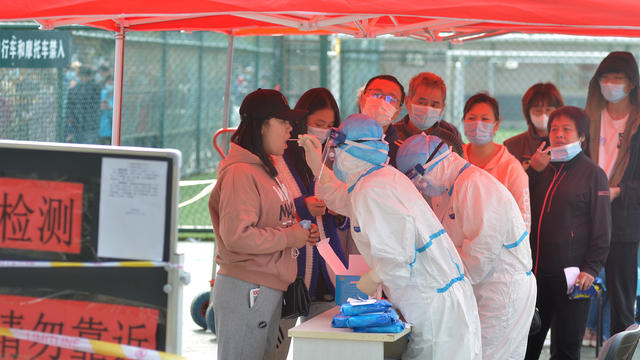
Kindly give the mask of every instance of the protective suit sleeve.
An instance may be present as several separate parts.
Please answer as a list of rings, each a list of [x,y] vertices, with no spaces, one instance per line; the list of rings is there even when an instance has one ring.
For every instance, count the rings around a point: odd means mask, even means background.
[[[610,243],[611,221],[609,189],[608,180],[603,170],[598,168],[594,174],[594,178],[591,182],[590,197],[591,215],[591,219],[596,219],[599,221],[591,221],[591,232],[590,246],[580,270],[596,277],[607,259]]]
[[[219,229],[221,240],[229,251],[248,254],[268,254],[283,250],[296,241],[287,227],[256,227],[260,216],[260,192],[252,177],[244,174],[242,166],[236,166],[228,170],[221,188],[219,202],[220,216]],[[211,197],[208,205],[212,208]]]
[[[498,254],[502,250],[503,242],[501,237],[495,235],[506,232],[499,227],[511,225],[511,221],[500,221],[506,216],[514,215],[501,213],[500,217],[490,215],[501,209],[496,197],[495,191],[491,191],[490,187],[484,186],[477,181],[466,181],[465,183],[457,182],[455,191],[459,193],[455,197],[454,211],[462,216],[456,216],[460,221],[460,226],[464,237],[460,256],[463,261],[466,271],[472,284],[480,283],[489,275],[498,261]],[[501,195],[497,199],[505,199]],[[480,216],[484,214],[489,216]]]
[[[327,208],[339,214],[349,217],[351,216],[351,206],[346,185],[336,178],[332,171],[326,167],[324,170],[323,177],[327,177],[328,181],[324,183],[316,182],[316,190],[317,196],[325,202]]]
[[[408,284],[411,274],[410,266],[415,256],[415,250],[416,228],[413,215],[408,210],[394,195],[394,191],[402,191],[401,187],[394,187],[392,183],[375,183],[371,181],[360,186],[351,193],[355,216],[359,224],[359,230],[369,242],[372,262],[370,267],[380,278],[385,286],[403,287]],[[360,241],[361,237],[356,237],[356,244]]]

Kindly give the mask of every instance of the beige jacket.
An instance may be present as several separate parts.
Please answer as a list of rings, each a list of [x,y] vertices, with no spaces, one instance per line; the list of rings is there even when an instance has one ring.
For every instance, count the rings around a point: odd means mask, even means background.
[[[253,283],[284,291],[296,277],[297,263],[294,252],[291,248],[294,241],[292,232],[287,227],[296,221],[295,209],[292,197],[285,186],[268,174],[259,158],[247,150],[232,143],[228,157],[219,164],[218,179],[209,199],[209,209],[216,236],[217,246],[215,261],[219,266],[218,273]]]

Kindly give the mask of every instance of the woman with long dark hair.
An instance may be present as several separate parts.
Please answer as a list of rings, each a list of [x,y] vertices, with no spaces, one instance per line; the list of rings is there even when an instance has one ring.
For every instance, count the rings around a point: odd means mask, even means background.
[[[310,231],[303,228],[297,221],[292,197],[273,163],[273,157],[283,155],[292,129],[291,123],[305,117],[306,112],[291,110],[283,94],[274,90],[258,89],[244,99],[240,108],[241,123],[233,135],[228,157],[219,164],[218,179],[209,200],[209,207],[217,242],[215,261],[219,267],[214,287],[213,304],[216,311],[217,358],[222,359],[270,359],[275,349],[275,342],[281,313],[283,293],[296,277],[298,249],[308,242],[316,242],[318,238],[317,228],[313,225]]]
[[[315,195],[315,180],[313,174],[306,163],[303,149],[295,143],[290,143],[282,158],[277,158],[275,164],[285,183],[291,192],[298,216],[302,219],[310,220],[317,225],[321,239],[327,238],[333,250],[344,265],[348,265],[348,255],[346,247],[346,238],[341,242],[336,224],[336,214],[330,211],[322,200]],[[321,143],[325,145],[332,127],[338,127],[340,123],[340,115],[338,106],[333,96],[327,88],[314,88],[305,92],[296,103],[295,110],[307,111],[307,116],[294,124],[294,128],[291,134],[291,138],[296,138],[301,134],[309,134],[315,136]],[[297,277],[303,279],[308,288],[312,301],[309,313],[303,320],[313,317],[329,309],[334,306],[335,289],[325,262],[315,246],[308,244],[299,249]],[[282,319],[280,326],[276,359],[286,359],[291,339],[287,336],[288,329],[294,326],[297,319]],[[339,218],[344,222],[344,216]]]

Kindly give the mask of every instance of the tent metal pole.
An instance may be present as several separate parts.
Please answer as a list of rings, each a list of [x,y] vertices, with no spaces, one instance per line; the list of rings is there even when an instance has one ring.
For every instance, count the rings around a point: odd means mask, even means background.
[[[124,27],[120,27],[120,31],[115,34],[115,50],[114,73],[113,111],[112,132],[111,145],[116,146],[121,146],[122,106],[123,82],[124,57],[125,43],[125,32]]]
[[[232,31],[229,37],[228,45],[227,62],[227,69],[226,84],[224,100],[224,109],[223,128],[229,128],[230,104],[230,91],[232,72],[233,55],[234,39],[234,35]],[[223,149],[228,149],[229,143],[229,138],[230,137],[226,136],[223,145]]]

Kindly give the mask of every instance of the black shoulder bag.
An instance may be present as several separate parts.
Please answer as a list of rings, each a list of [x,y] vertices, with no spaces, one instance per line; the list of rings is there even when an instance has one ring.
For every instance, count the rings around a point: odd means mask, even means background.
[[[286,319],[290,319],[297,318],[301,316],[305,316],[308,314],[311,302],[307,287],[304,283],[303,279],[297,278],[294,282],[289,285],[287,290],[283,296],[283,301],[281,318]]]

